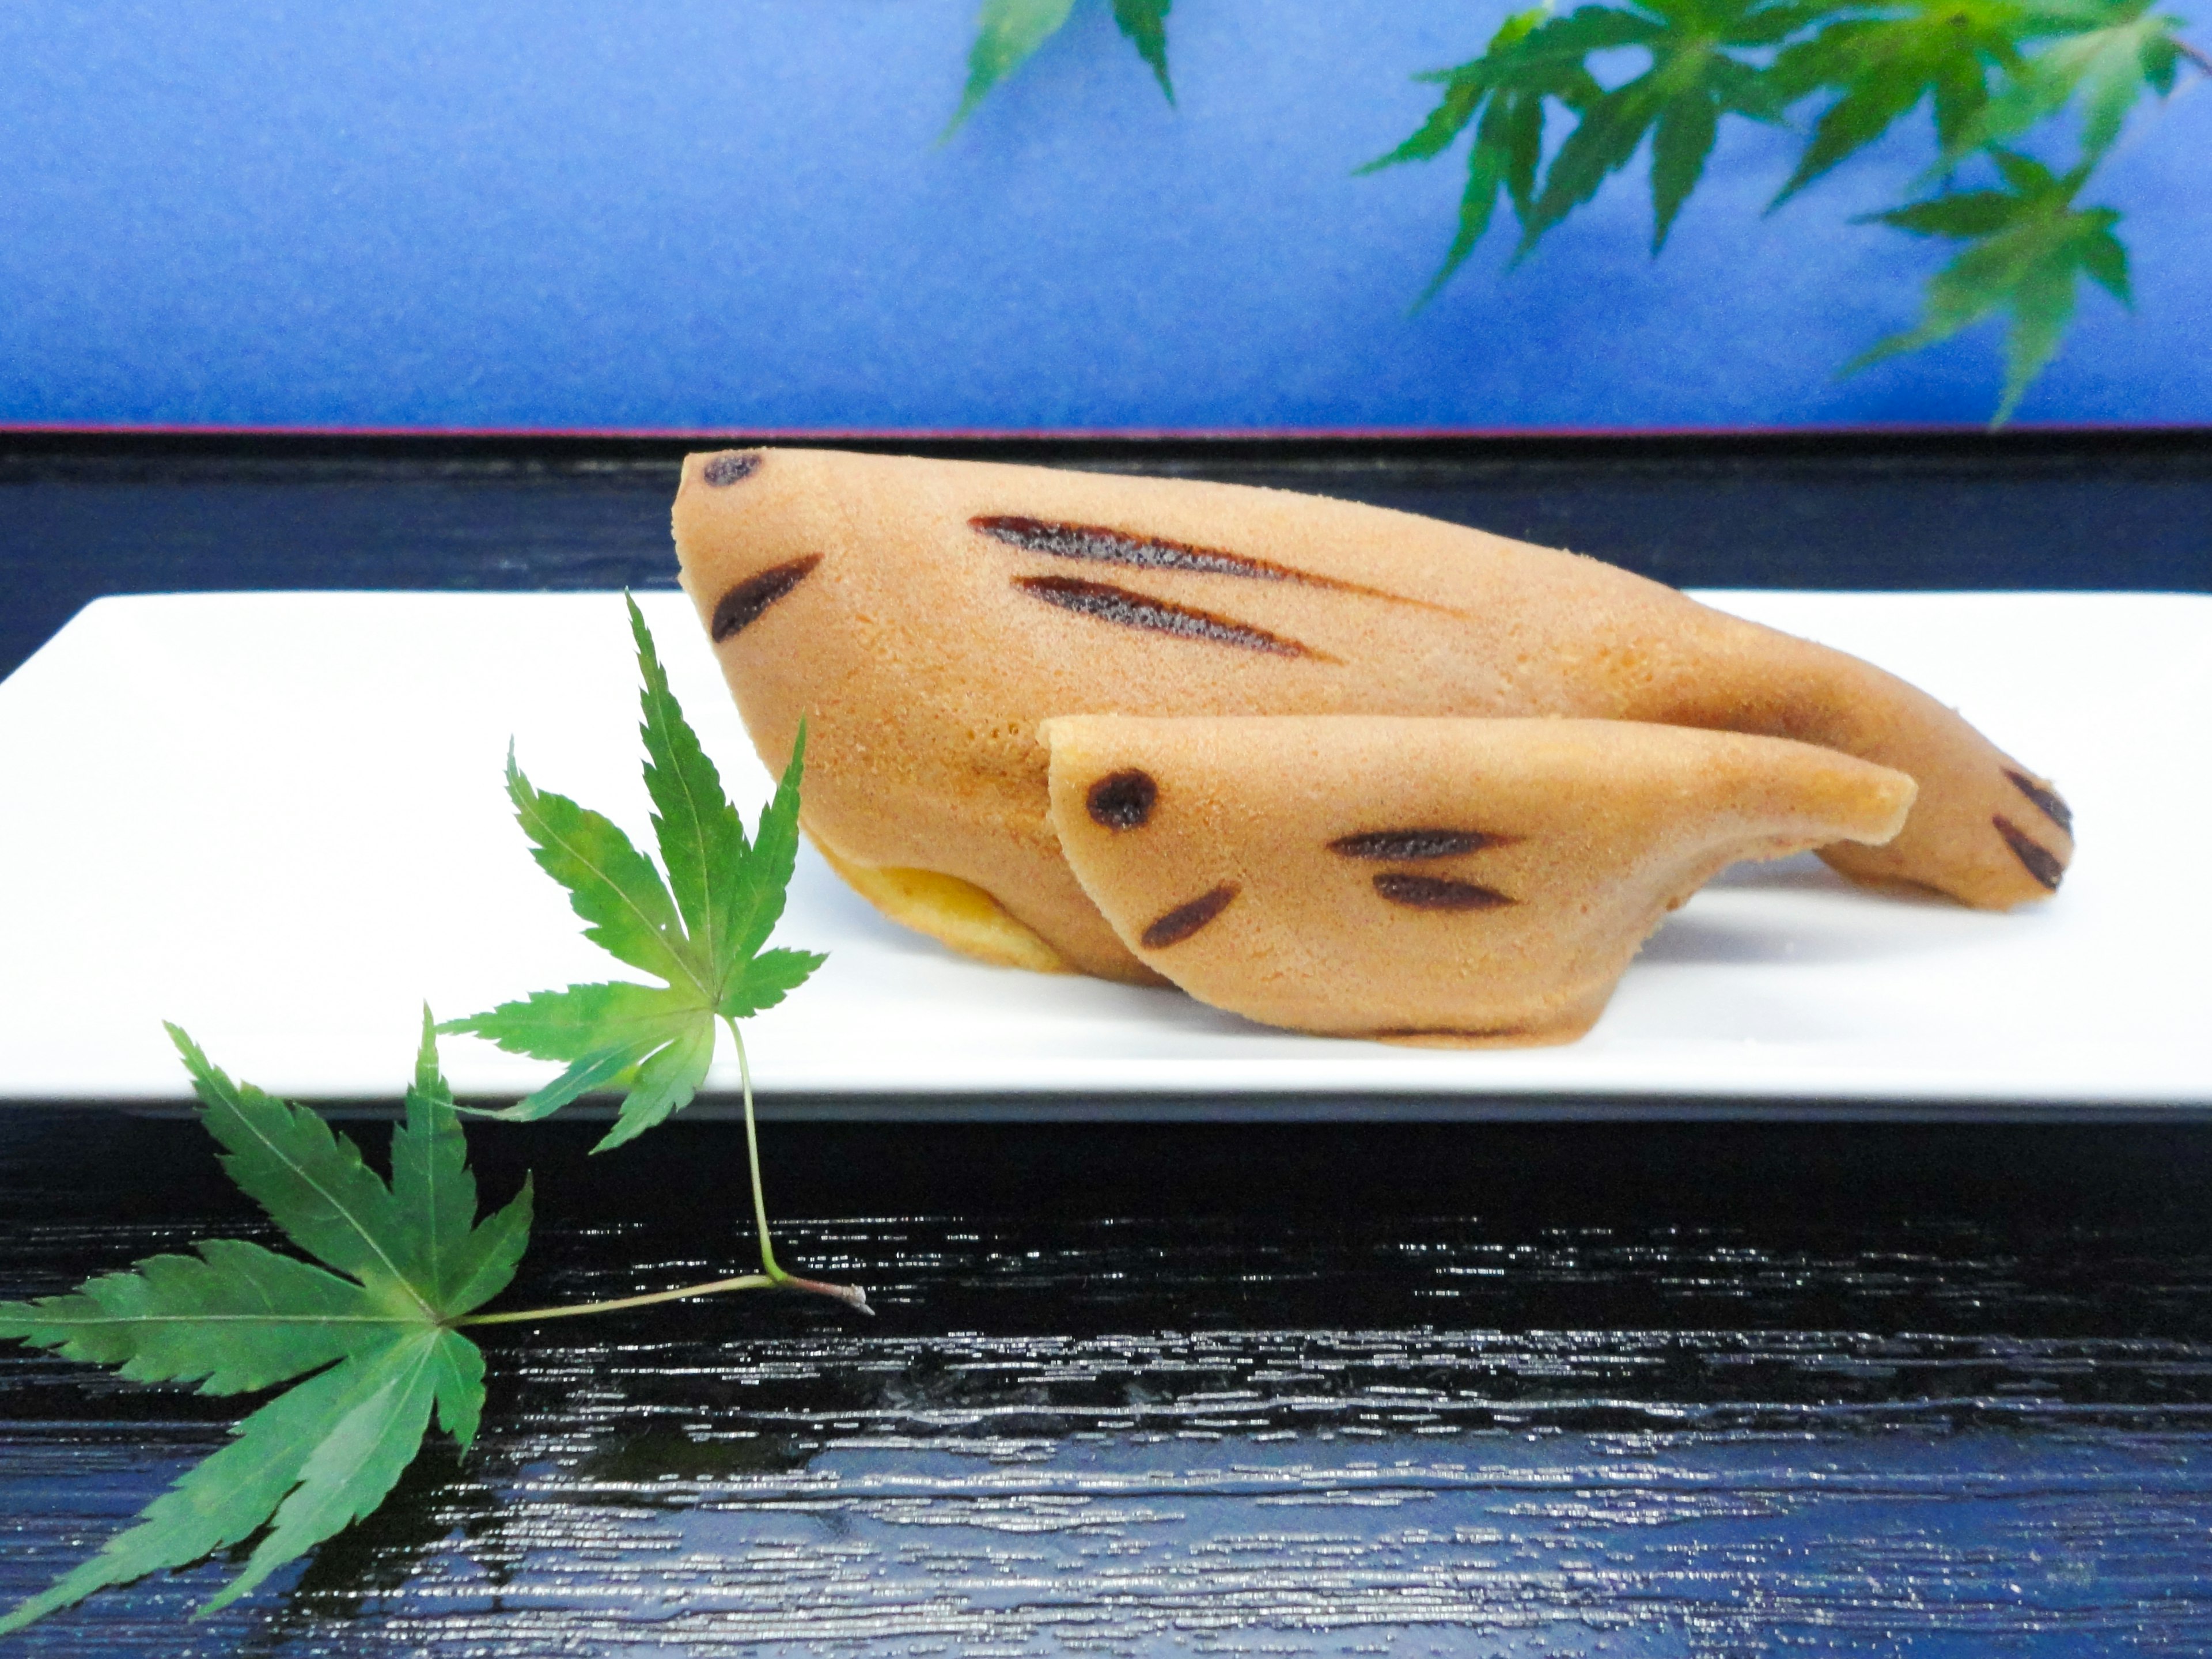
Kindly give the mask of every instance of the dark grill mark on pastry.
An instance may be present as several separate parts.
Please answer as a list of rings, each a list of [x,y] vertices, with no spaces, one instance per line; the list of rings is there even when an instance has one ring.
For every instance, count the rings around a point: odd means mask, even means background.
[[[1024,550],[1060,558],[1301,585],[1442,609],[1386,591],[1325,576],[1234,552],[1097,526],[1045,520],[1018,515],[984,515],[969,520],[972,529]]]
[[[1158,787],[1154,780],[1142,769],[1130,769],[1113,773],[1093,782],[1086,794],[1088,815],[1098,824],[1118,831],[1142,827],[1148,820],[1157,799]]]
[[[717,645],[738,634],[803,580],[821,562],[821,554],[806,556],[769,568],[735,586],[724,595],[716,606],[710,631],[713,642]]]
[[[1182,941],[1205,927],[1227,907],[1241,890],[1236,883],[1224,883],[1202,896],[1167,911],[1146,928],[1139,941],[1146,949],[1161,949]]]
[[[735,452],[715,454],[708,459],[702,469],[702,477],[708,486],[719,488],[732,485],[750,477],[759,469],[763,459],[757,453]]]
[[[1990,822],[2033,878],[2048,890],[2057,890],[2065,867],[2063,862],[2054,854],[2020,830],[2014,823],[2002,815],[1993,815]]]
[[[2049,818],[2070,836],[2073,827],[2070,808],[2056,793],[2016,770],[2003,769],[2006,778]]]
[[[1418,861],[1459,856],[1509,842],[1516,838],[1481,831],[1439,828],[1405,828],[1358,833],[1340,837],[1328,843],[1329,850],[1348,858],[1390,861]]]
[[[1012,586],[1048,604],[1113,623],[1279,655],[1335,660],[1295,641],[1215,614],[1179,605],[1108,584],[1067,577],[1017,577]]]
[[[1377,874],[1372,878],[1375,889],[1384,900],[1406,907],[1422,909],[1461,912],[1494,908],[1516,903],[1516,900],[1492,889],[1470,883],[1407,872],[1389,872]]]

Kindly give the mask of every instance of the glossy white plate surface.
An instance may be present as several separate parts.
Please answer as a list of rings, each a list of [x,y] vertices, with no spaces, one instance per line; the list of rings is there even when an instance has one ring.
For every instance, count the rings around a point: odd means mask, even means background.
[[[2081,853],[2060,896],[2002,916],[1854,890],[1810,857],[1736,869],[1692,900],[1646,946],[1592,1035],[1567,1048],[1482,1052],[1409,1049],[1278,1033],[1162,991],[981,967],[882,921],[805,850],[779,941],[830,951],[829,965],[801,994],[747,1027],[757,1086],[789,1114],[1297,1116],[1794,1113],[2208,1108],[2212,1095],[2212,598],[2158,595],[1767,593],[1703,595],[1723,608],[1852,651],[1923,684],[2063,787],[2078,817]],[[93,605],[0,687],[0,1099],[181,1103],[188,1092],[160,1022],[179,1022],[228,1070],[296,1098],[389,1102],[404,1085],[425,998],[442,1018],[574,980],[629,976],[583,939],[562,894],[531,861],[501,787],[509,737],[532,780],[606,811],[647,843],[632,650],[616,595],[282,593],[112,598]],[[642,596],[677,691],[750,820],[769,789],[682,595]],[[517,1096],[556,1069],[459,1037],[446,1042],[447,1073],[465,1096]],[[726,1095],[738,1083],[726,1042],[708,1086]]]

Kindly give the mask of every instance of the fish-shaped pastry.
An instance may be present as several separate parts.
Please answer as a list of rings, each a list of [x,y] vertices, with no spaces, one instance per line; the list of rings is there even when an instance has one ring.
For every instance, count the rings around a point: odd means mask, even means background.
[[[1602,562],[1382,508],[1248,487],[810,450],[758,449],[689,457],[672,516],[681,569],[757,748],[773,769],[787,761],[803,715],[810,731],[802,823],[834,869],[889,915],[986,961],[1144,982],[1170,980],[1212,1004],[1300,1030],[1470,1042],[1565,1041],[1588,1028],[1636,947],[1663,914],[1729,861],[1813,848],[1853,879],[1927,887],[1976,907],[2003,908],[2054,891],[2074,849],[2066,806],[2052,788],[1927,695],[1856,658],[1735,618]]]

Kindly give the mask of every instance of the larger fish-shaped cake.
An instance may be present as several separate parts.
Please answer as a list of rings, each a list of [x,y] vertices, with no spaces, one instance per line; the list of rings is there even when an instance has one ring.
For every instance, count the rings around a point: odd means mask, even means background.
[[[1635,950],[1661,917],[1729,861],[1814,848],[1853,879],[1930,888],[1972,906],[2001,908],[2054,891],[2073,850],[2068,810],[2052,788],[1927,695],[1856,658],[1735,618],[1604,562],[1387,509],[1248,487],[810,450],[766,449],[690,456],[673,511],[680,568],[759,753],[780,768],[805,718],[810,733],[802,822],[834,869],[890,916],[986,961],[1144,982],[1170,980],[1211,1004],[1293,1029],[1443,1042],[1562,1042],[1587,1030]]]

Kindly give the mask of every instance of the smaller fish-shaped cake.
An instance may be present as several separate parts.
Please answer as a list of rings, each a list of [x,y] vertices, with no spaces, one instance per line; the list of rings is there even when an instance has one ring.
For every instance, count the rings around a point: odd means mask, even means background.
[[[1082,887],[1139,960],[1200,1000],[1270,1024],[1341,1036],[1449,1045],[1545,1043],[1579,1037],[1595,1022],[1630,959],[1662,917],[1731,862],[1784,855],[1839,841],[1880,844],[1905,823],[1916,787],[1903,773],[1789,740],[1601,720],[1338,716],[1144,718],[1093,714],[1046,721],[1053,827]]]

